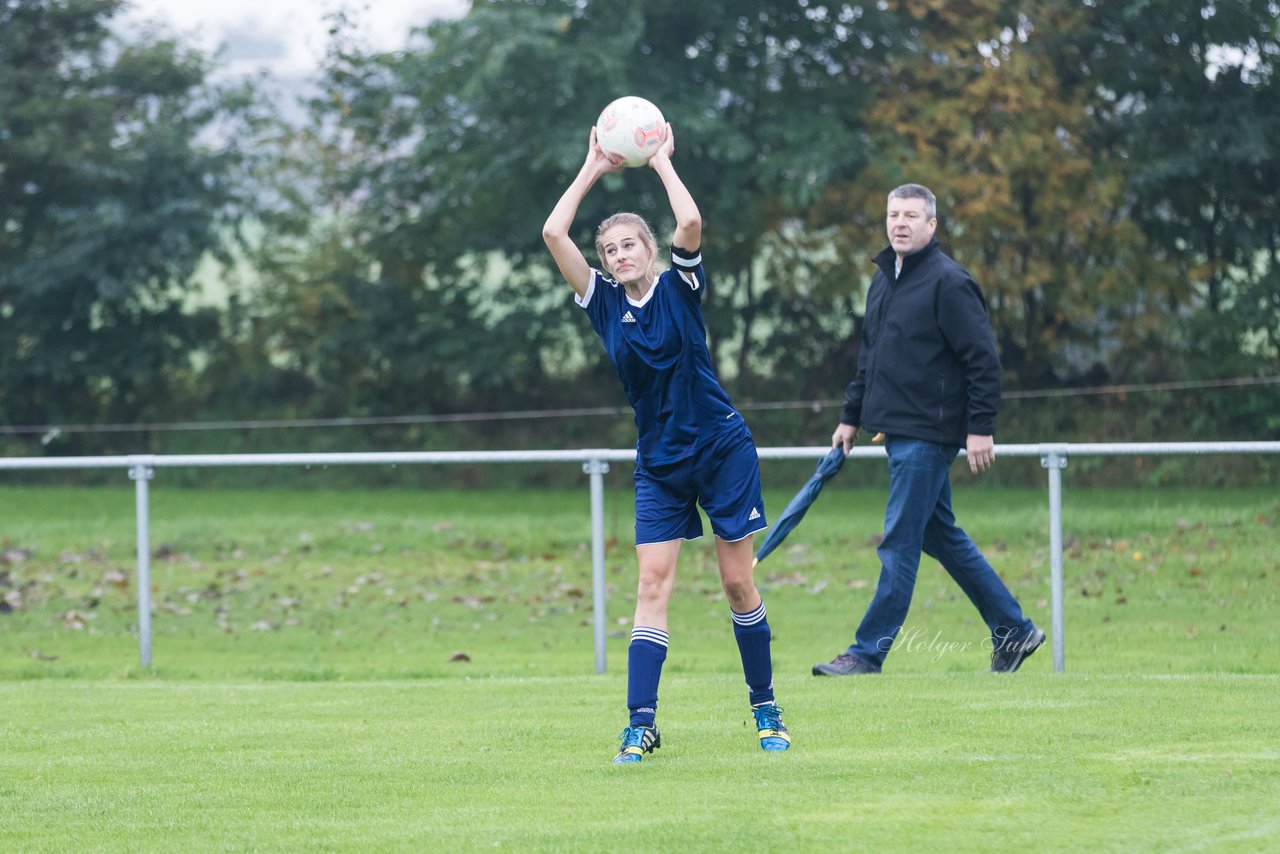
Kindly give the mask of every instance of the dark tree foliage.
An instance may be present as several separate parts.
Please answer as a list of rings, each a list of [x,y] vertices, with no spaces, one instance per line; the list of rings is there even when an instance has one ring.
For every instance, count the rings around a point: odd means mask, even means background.
[[[864,5],[803,0],[475,0],[464,17],[427,26],[400,52],[363,49],[345,13],[336,14],[322,79],[303,122],[265,121],[249,84],[232,91],[210,84],[215,61],[160,35],[125,40],[108,30],[122,0],[0,0],[0,420],[10,425],[215,418],[402,415],[626,405],[615,376],[539,239],[541,223],[581,163],[591,124],[609,99],[635,93],[658,103],[676,128],[676,163],[702,209],[710,285],[705,308],[717,367],[737,402],[835,399],[855,367],[869,257],[884,245],[884,194],[902,181],[926,182],[940,194],[943,243],[984,285],[1010,388],[1274,374],[1280,361],[1280,109],[1276,72],[1280,7],[1274,0],[1179,3],[1172,0],[912,0]],[[1218,395],[1153,397],[1139,418],[1123,406],[1013,407],[1008,420],[1020,440],[1275,435],[1277,385]],[[626,445],[635,435],[626,415],[607,421],[501,423],[490,429],[306,436],[313,447],[422,441],[434,447]],[[659,181],[643,167],[608,177],[583,204],[576,237],[591,258],[595,223],[622,208],[647,216],[663,238],[673,226]],[[835,410],[761,414],[767,444],[821,440]],[[197,439],[216,451],[227,434]]]
[[[290,349],[325,388],[349,388],[363,407],[518,408],[534,401],[619,402],[620,392],[540,242],[541,224],[583,159],[590,127],[604,104],[622,94],[642,94],[660,105],[676,129],[676,162],[704,212],[706,255],[712,279],[707,315],[725,373],[749,394],[831,393],[845,369],[815,385],[810,377],[826,355],[820,341],[847,335],[860,282],[834,272],[799,217],[823,187],[855,178],[867,158],[862,115],[874,91],[866,83],[884,43],[876,14],[777,2],[663,2],[640,4],[613,2],[477,2],[466,17],[429,26],[416,50],[373,56],[344,46],[340,30],[327,68],[327,92],[314,102],[307,160],[326,164],[305,181],[346,241],[315,239],[314,226],[298,223],[299,251],[316,258],[316,246],[336,262],[300,279],[294,263],[276,278],[283,301],[315,291],[341,293],[290,334]],[[619,209],[635,209],[669,235],[671,224],[660,184],[646,169],[614,176],[589,197],[579,215],[580,241],[591,258],[594,224]],[[414,390],[412,401],[395,392],[396,386]]]
[[[1190,17],[1158,3],[1136,16],[1123,4],[975,0],[864,5],[809,2],[583,2],[476,2],[464,18],[432,24],[405,52],[372,55],[347,42],[339,19],[322,94],[285,181],[282,240],[269,247],[277,348],[329,409],[360,413],[618,404],[616,381],[553,270],[538,237],[542,220],[581,162],[590,125],[602,106],[618,94],[640,94],[660,104],[676,128],[676,162],[703,210],[710,288],[706,314],[720,371],[739,401],[832,398],[853,372],[869,256],[883,245],[884,193],[903,180],[931,183],[943,200],[943,240],[986,288],[1012,388],[1168,377],[1180,370],[1181,356],[1220,337],[1218,371],[1259,366],[1246,338],[1273,348],[1274,187],[1270,95],[1274,10],[1262,3],[1209,6]],[[581,206],[578,240],[591,258],[593,225],[616,209],[635,209],[668,234],[666,203],[653,175],[636,168],[603,182]],[[1208,128],[1193,113],[1232,93],[1232,119]],[[1188,154],[1177,129],[1179,123],[1218,140]],[[1234,66],[1208,59],[1235,46],[1249,59]],[[1189,201],[1216,193],[1234,200],[1214,208]],[[1216,17],[1198,42],[1181,30]],[[1236,222],[1244,232],[1223,243],[1223,222]],[[1228,309],[1240,319],[1233,329],[1218,322]]]
[[[232,140],[214,146],[205,141],[238,106],[209,89],[207,60],[166,39],[147,37],[128,43],[113,36],[107,26],[122,4],[113,0],[27,0],[0,3],[0,418],[9,423],[55,423],[171,417],[187,400],[196,375],[193,355],[219,337],[218,313],[189,305],[194,270],[205,253],[218,252],[235,214],[232,177],[239,158]]]
[[[1150,352],[1145,371],[1152,376],[1237,374],[1258,370],[1274,374],[1280,352],[1280,62],[1280,5],[1272,0],[1226,0],[1198,3],[1152,0],[1137,3],[1102,0],[1089,4],[1090,24],[1081,47],[1081,71],[1097,83],[1098,145],[1123,157],[1127,165],[1128,212],[1150,240],[1153,262],[1167,264],[1177,273],[1169,289],[1134,297],[1173,306],[1185,321],[1169,331],[1164,348]]]

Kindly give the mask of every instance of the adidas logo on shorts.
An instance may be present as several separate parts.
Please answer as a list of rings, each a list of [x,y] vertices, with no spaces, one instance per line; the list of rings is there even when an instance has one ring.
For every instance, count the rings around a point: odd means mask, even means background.
[[[748,520],[751,521],[758,520],[761,516],[761,515],[756,507],[753,507],[751,512],[748,517]]]

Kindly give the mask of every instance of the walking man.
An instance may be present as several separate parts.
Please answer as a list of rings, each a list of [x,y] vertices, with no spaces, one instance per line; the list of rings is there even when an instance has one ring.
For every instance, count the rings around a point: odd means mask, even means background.
[[[995,420],[1000,400],[1000,366],[983,295],[972,277],[940,249],[936,236],[936,195],[923,185],[906,184],[889,192],[886,224],[890,245],[873,259],[878,268],[869,290],[856,376],[846,389],[844,406],[831,443],[850,452],[862,428],[884,434],[890,475],[883,539],[877,549],[882,568],[875,594],[847,650],[812,668],[816,677],[878,673],[908,614],[922,553],[938,560],[978,609],[992,636],[992,672],[1014,672],[1044,641],[1045,633],[1023,615],[1020,605],[968,535],[956,525],[951,505],[950,466],[963,447],[972,473],[984,472],[995,462]]]

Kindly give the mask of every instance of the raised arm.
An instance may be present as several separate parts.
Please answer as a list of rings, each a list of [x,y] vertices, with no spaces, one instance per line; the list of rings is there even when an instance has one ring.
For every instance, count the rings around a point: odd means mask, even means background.
[[[698,208],[687,188],[679,177],[671,161],[671,157],[674,151],[674,133],[668,122],[666,139],[656,152],[650,157],[649,164],[659,176],[666,190],[676,223],[673,244],[682,249],[693,251],[700,249],[702,221]]]
[[[590,267],[580,250],[570,236],[570,231],[580,203],[599,177],[620,167],[611,162],[596,143],[594,125],[590,132],[588,153],[579,173],[563,194],[544,224],[542,231],[543,238],[565,280],[580,297],[585,295],[590,281]]]

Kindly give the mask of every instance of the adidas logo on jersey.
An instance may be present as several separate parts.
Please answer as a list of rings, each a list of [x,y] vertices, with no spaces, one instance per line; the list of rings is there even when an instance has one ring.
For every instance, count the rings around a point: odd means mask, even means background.
[[[621,323],[635,323],[636,319],[628,309],[621,319]]]
[[[749,515],[748,520],[751,521],[758,520],[761,516],[761,515],[756,507],[754,507]]]

